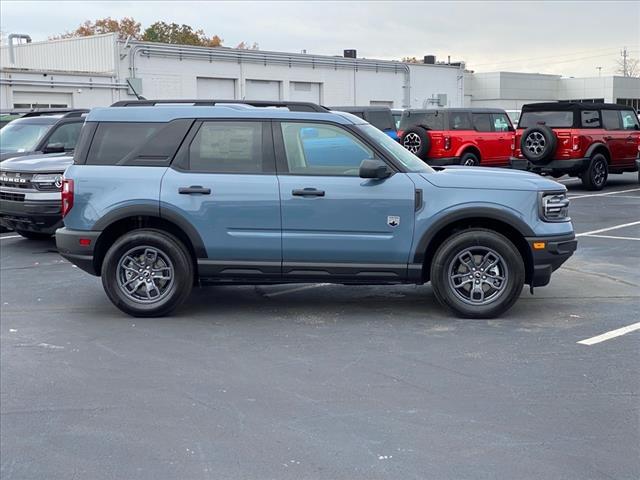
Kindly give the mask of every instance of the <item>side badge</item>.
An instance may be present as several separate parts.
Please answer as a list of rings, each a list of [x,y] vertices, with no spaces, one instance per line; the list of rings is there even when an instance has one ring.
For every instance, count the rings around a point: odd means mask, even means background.
[[[387,224],[392,227],[396,227],[399,226],[400,222],[400,217],[398,216],[388,216],[387,219]]]

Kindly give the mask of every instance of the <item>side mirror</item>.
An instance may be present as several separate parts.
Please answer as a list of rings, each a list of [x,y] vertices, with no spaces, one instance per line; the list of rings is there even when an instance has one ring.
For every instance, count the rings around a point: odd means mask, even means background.
[[[43,153],[64,153],[65,149],[64,144],[60,143],[53,143],[45,146]]]
[[[359,174],[360,178],[373,179],[384,179],[390,176],[392,172],[389,168],[383,161],[375,159],[366,159],[362,161],[359,170]]]

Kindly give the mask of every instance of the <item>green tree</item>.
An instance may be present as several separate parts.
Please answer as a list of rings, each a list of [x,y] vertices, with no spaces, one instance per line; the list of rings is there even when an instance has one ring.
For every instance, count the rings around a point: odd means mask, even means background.
[[[117,33],[120,39],[125,39],[129,37],[136,39],[141,39],[141,24],[130,17],[125,17],[120,20],[114,19],[107,17],[102,19],[98,19],[94,21],[87,20],[75,30],[71,32],[67,32],[58,36],[50,37],[50,39],[57,39],[89,36],[110,33]]]
[[[202,29],[195,30],[190,26],[185,24],[179,25],[175,23],[168,23],[160,21],[154,23],[145,30],[141,40],[147,41],[183,45],[208,46],[221,46],[223,41],[219,36],[215,35],[209,38]]]

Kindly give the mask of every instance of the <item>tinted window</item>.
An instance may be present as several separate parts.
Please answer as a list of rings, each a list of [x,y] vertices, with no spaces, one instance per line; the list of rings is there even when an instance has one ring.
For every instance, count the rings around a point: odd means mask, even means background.
[[[166,124],[162,123],[109,123],[105,122],[98,125],[87,159],[86,163],[90,165],[114,165],[124,159],[127,155],[147,142],[150,137]]]
[[[69,123],[59,126],[52,134],[47,141],[47,146],[55,144],[60,144],[64,145],[65,150],[70,150],[74,149],[80,134],[83,123],[79,122]]]
[[[390,111],[380,110],[375,110],[371,111],[368,111],[366,115],[368,122],[377,128],[381,130],[395,130],[395,125]]]
[[[600,116],[598,111],[581,111],[581,121],[582,127],[589,128],[597,128],[601,127]]]
[[[450,112],[449,117],[449,128],[452,130],[472,130],[471,117],[468,112]]]
[[[573,112],[569,111],[526,111],[521,114],[519,121],[518,128],[527,128],[542,124],[552,128],[571,128],[573,125]]]
[[[499,132],[506,132],[510,130],[511,124],[507,115],[507,114],[498,113],[496,114],[492,114],[493,121],[494,131]]]
[[[637,115],[632,111],[621,111],[622,121],[622,125],[623,129],[628,130],[637,130],[640,128]]]
[[[610,130],[616,130],[621,129],[621,125],[619,112],[614,110],[602,110],[602,122],[605,129]]]
[[[491,118],[490,114],[486,114],[484,113],[480,114],[472,113],[473,126],[475,130],[482,132],[492,132],[491,123]]]
[[[189,149],[189,169],[195,171],[218,173],[261,173],[263,169],[262,124],[258,122],[204,122],[192,142]]]
[[[403,113],[400,123],[400,130],[406,130],[411,127],[417,125],[423,126],[430,130],[444,130],[444,115],[440,112],[435,111],[433,112],[410,112],[408,111]]]
[[[281,126],[289,173],[309,175],[325,175],[358,176],[360,164],[366,159],[374,158],[374,152],[346,130],[332,125],[304,123],[286,123],[282,122]]]

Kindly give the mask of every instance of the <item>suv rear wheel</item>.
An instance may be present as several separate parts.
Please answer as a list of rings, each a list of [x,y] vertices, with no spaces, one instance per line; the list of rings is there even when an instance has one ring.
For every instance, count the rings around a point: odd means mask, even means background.
[[[439,302],[460,316],[470,318],[489,318],[496,317],[510,308],[520,295],[524,282],[525,273],[523,260],[517,248],[504,236],[494,231],[482,229],[471,229],[452,236],[443,242],[436,252],[431,265],[431,281],[435,295]]]
[[[193,265],[192,260],[185,246],[176,238],[164,231],[149,229],[139,229],[126,234],[116,240],[105,256],[102,267],[102,282],[106,293],[116,307],[128,314],[140,317],[148,317],[161,316],[169,313],[179,306],[190,294],[193,283]]]
[[[582,185],[589,190],[601,190],[606,184],[608,176],[608,165],[606,157],[600,153],[596,153],[591,159],[589,166],[581,175]]]
[[[427,128],[416,126],[406,130],[402,138],[402,145],[413,154],[424,160],[426,159],[431,146],[431,140]]]
[[[544,165],[550,161],[556,149],[557,143],[557,138],[555,132],[550,128],[545,125],[539,125],[525,129],[522,135],[520,145],[521,151],[524,157],[534,165]]]
[[[471,152],[468,152],[463,154],[460,160],[460,165],[467,166],[479,166],[480,162],[479,158],[475,154]]]

